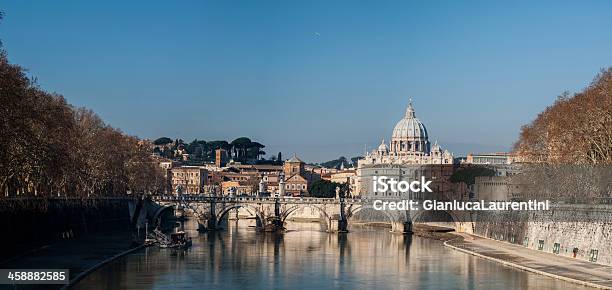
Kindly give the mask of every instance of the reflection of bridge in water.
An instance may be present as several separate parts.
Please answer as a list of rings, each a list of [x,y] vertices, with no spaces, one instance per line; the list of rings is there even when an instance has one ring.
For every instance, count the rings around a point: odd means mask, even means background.
[[[296,213],[308,209],[318,211],[320,220],[324,221],[327,231],[332,232],[347,232],[350,224],[358,221],[355,217],[358,213],[368,210],[374,210],[372,204],[373,200],[356,198],[313,198],[305,197],[301,198],[249,197],[221,197],[194,195],[177,196],[151,196],[152,200],[161,206],[154,215],[156,220],[166,210],[182,210],[191,214],[198,219],[207,230],[214,230],[222,228],[222,224],[232,210],[244,209],[256,218],[256,225],[258,229],[275,230],[283,228],[286,220]],[[419,221],[419,217],[423,215],[423,211],[378,211],[385,217],[385,221],[391,225],[391,231],[397,233],[411,233],[413,222]],[[453,217],[450,222],[457,221]]]

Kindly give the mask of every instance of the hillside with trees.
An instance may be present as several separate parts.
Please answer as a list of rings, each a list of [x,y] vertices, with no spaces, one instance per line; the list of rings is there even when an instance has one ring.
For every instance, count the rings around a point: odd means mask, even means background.
[[[309,192],[310,196],[314,197],[325,198],[332,198],[336,196],[336,188],[340,188],[340,195],[344,197],[348,189],[348,185],[329,181],[321,179],[314,182],[310,185]]]
[[[612,67],[600,72],[589,86],[582,91],[571,96],[567,93],[559,96],[556,102],[540,113],[534,121],[522,127],[519,139],[514,147],[515,152],[522,158],[528,161],[556,164],[577,164],[608,165],[612,164]]]
[[[463,167],[455,171],[450,177],[450,181],[453,183],[458,183],[462,182],[468,185],[474,185],[476,177],[487,176],[491,177],[495,175],[495,171],[490,168],[482,166],[471,166],[469,167]]]
[[[327,168],[334,168],[338,169],[342,167],[347,168],[352,167],[352,164],[350,160],[343,156],[342,156],[337,159],[324,162],[320,163],[320,166]]]
[[[216,149],[225,149],[234,161],[247,163],[262,162],[261,157],[267,153],[262,150],[266,146],[258,142],[255,142],[246,137],[240,137],[230,142],[223,140],[218,140],[208,141],[196,139],[189,143],[184,142],[181,138],[173,140],[167,137],[160,137],[152,142],[153,146],[153,153],[165,158],[172,159],[182,159],[181,153],[189,154],[188,162],[196,164],[201,163],[209,163],[214,162]]]
[[[566,202],[591,203],[610,203],[612,199],[612,176],[610,166],[612,162],[612,68],[600,72],[589,86],[582,91],[573,95],[565,94],[559,97],[554,104],[545,109],[534,121],[522,128],[520,136],[514,147],[515,152],[520,161],[525,162],[522,167],[523,174],[513,176],[514,182],[526,186],[524,199],[533,198],[559,200]]]

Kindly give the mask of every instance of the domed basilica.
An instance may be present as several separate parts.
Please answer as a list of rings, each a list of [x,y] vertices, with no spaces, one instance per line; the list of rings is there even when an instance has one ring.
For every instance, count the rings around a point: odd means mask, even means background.
[[[390,144],[385,143],[384,138],[376,150],[366,153],[363,159],[359,160],[359,165],[394,164],[453,164],[453,155],[447,150],[443,150],[436,142],[432,145],[429,140],[427,129],[420,120],[416,117],[414,108],[411,100],[404,116],[395,126],[392,133]]]

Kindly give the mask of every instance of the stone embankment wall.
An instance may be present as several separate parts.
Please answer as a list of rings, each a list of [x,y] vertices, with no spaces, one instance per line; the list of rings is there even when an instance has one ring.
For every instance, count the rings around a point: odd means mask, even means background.
[[[517,244],[533,249],[607,265],[612,265],[612,205],[562,205],[552,207],[549,211],[517,212],[479,212],[473,226],[474,234],[485,237]]]
[[[131,231],[129,201],[125,200],[68,200],[54,199],[50,200],[38,199],[31,200],[0,200],[0,228],[2,232],[0,243],[0,261],[14,257],[61,239],[73,239],[91,232],[104,231]]]

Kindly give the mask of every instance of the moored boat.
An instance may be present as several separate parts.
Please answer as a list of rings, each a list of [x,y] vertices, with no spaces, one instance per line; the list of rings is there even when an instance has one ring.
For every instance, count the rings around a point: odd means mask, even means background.
[[[186,233],[183,230],[178,232],[172,233],[168,236],[160,232],[156,233],[158,237],[159,245],[160,248],[182,248],[182,249],[190,247],[192,245],[192,241],[191,237],[187,237]]]

